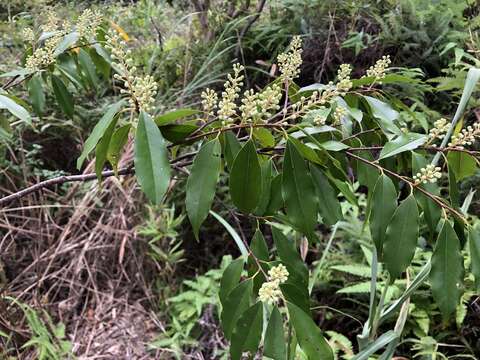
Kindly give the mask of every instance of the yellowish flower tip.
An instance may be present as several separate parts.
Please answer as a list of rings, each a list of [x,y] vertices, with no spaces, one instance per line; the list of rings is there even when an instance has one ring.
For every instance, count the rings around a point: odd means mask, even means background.
[[[273,304],[278,302],[282,295],[280,288],[280,285],[288,280],[289,272],[283,264],[280,264],[271,268],[268,273],[268,281],[262,284],[261,288],[259,290],[259,300],[266,303]]]
[[[374,80],[379,80],[384,78],[386,74],[386,70],[387,70],[391,63],[391,60],[389,55],[385,55],[387,56],[384,56],[375,63],[375,65],[371,66],[366,72],[367,77],[372,77],[376,79]]]
[[[216,93],[212,89],[208,88],[206,89],[201,94],[202,102],[202,106],[204,110],[208,115],[209,116],[214,116],[213,111],[217,106],[218,97]]]
[[[286,52],[279,54],[277,59],[279,64],[279,69],[283,80],[288,80],[290,81],[296,78],[300,73],[300,67],[302,63],[302,40],[299,36],[295,36],[292,40],[288,49]]]
[[[435,183],[439,179],[442,177],[441,168],[439,167],[435,167],[435,165],[430,164],[425,167],[421,169],[420,170],[417,174],[413,176],[414,181],[415,185],[431,183]]]
[[[243,65],[237,63],[233,67],[233,75],[228,73],[227,80],[224,85],[224,90],[221,95],[222,95],[221,99],[218,105],[218,109],[217,114],[222,123],[222,126],[225,126],[232,122],[233,117],[236,116],[236,108],[237,110],[236,100],[239,96],[239,93],[243,84],[244,76],[239,74],[244,70]]]
[[[466,146],[471,145],[475,142],[478,137],[480,137],[480,122],[476,122],[472,126],[468,126],[464,129],[458,134],[453,135],[449,144],[449,147],[456,147],[462,149]]]

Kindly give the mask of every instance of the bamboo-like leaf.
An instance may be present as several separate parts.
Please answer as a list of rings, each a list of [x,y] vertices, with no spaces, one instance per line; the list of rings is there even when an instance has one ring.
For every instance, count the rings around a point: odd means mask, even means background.
[[[84,148],[80,156],[77,160],[77,169],[80,169],[84,161],[88,155],[96,146],[98,142],[102,137],[106,130],[114,119],[116,115],[124,104],[123,100],[120,101],[109,106],[108,110],[106,112],[95,126],[92,131],[92,132],[85,142]]]
[[[0,94],[0,109],[5,109],[9,111],[12,115],[29,124],[31,123],[31,119],[30,115],[26,109],[8,96]]]
[[[302,309],[291,303],[287,303],[288,310],[290,315],[290,319],[293,325],[299,345],[307,356],[308,360],[333,360],[334,358],[333,352],[328,343],[325,339],[321,331],[309,315],[305,313]]]
[[[393,341],[398,338],[398,334],[391,330],[383,334],[370,344],[363,350],[352,358],[352,360],[367,360],[377,351],[381,349]]]
[[[198,239],[199,228],[208,215],[212,203],[215,195],[216,186],[220,172],[221,158],[221,146],[218,139],[214,139],[204,144],[196,156],[193,163],[190,176],[188,177],[186,189],[186,210],[193,229],[194,235]]]
[[[287,356],[287,350],[285,337],[283,325],[283,321],[282,316],[277,307],[275,306],[272,311],[267,327],[265,335],[264,346],[264,355],[274,360],[286,360]]]
[[[140,115],[137,129],[135,137],[134,158],[136,176],[143,191],[151,202],[157,204],[161,203],[163,197],[168,187],[170,180],[170,166],[167,153],[168,153],[165,142],[157,126],[147,113],[142,112]]]
[[[444,221],[441,231],[440,231],[432,257],[432,268],[430,274],[430,279],[432,290],[432,294],[444,318],[447,319],[455,310],[460,301],[462,293],[462,287],[464,270],[463,267],[463,258],[460,251],[460,245],[459,240],[452,226],[448,221]]]
[[[53,90],[58,103],[63,112],[69,117],[72,118],[74,113],[74,105],[73,98],[71,94],[68,90],[63,81],[58,76],[52,75],[51,77]]]
[[[241,149],[236,156],[231,170],[229,184],[231,197],[234,204],[243,212],[248,213],[254,210],[258,203],[259,203],[262,192],[262,175],[259,160],[253,140],[249,140]]]
[[[258,349],[259,344],[262,336],[263,324],[263,306],[261,302],[257,302],[243,313],[239,319],[233,331],[231,341],[230,352],[232,360],[240,360],[244,351],[250,351],[255,353]]]
[[[394,213],[397,207],[397,193],[394,185],[391,179],[387,175],[383,174],[379,176],[379,177],[375,185],[372,196],[372,204],[370,218],[370,227],[372,239],[377,249],[377,255],[379,259],[382,259],[383,245],[387,228]]]
[[[418,239],[419,227],[419,216],[417,204],[413,195],[409,195],[399,206],[395,211],[387,228],[383,250],[386,267],[392,279],[399,278],[406,269],[413,258]]]
[[[225,228],[230,235],[231,235],[240,251],[243,256],[248,256],[248,251],[245,246],[240,236],[230,224],[222,217],[218,214],[212,210],[210,210],[210,214],[216,218]]]
[[[284,166],[282,178],[282,192],[286,208],[287,217],[293,225],[306,235],[308,236],[312,235],[317,221],[317,202],[314,185],[311,177],[307,169],[305,162],[293,143],[288,140],[284,158]]]
[[[318,199],[318,208],[323,220],[326,225],[331,226],[343,218],[342,210],[335,191],[329,182],[327,177],[324,175],[322,170],[318,166],[311,164],[310,168]]]

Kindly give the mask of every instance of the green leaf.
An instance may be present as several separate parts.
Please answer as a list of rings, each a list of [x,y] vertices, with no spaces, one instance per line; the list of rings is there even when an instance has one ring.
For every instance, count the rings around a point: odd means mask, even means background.
[[[287,237],[278,229],[272,226],[272,233],[274,242],[279,256],[282,262],[287,268],[290,274],[288,278],[292,277],[297,280],[299,285],[303,288],[303,287],[307,288],[308,284],[308,270],[305,264],[302,260],[293,242],[289,241]]]
[[[332,350],[325,339],[320,330],[308,314],[294,304],[287,303],[291,321],[295,330],[299,345],[306,355],[309,360],[333,360],[334,356]]]
[[[31,123],[31,119],[29,114],[27,110],[9,97],[4,95],[0,95],[0,109],[5,109],[9,111],[12,115],[29,124]]]
[[[58,44],[54,52],[54,56],[56,57],[63,53],[75,44],[79,38],[79,36],[78,32],[71,32],[62,38],[62,39]]]
[[[258,204],[254,212],[255,215],[262,216],[265,214],[268,205],[270,201],[271,193],[271,188],[273,169],[273,163],[271,159],[261,162],[262,182],[262,193]]]
[[[287,217],[293,225],[306,235],[310,237],[313,233],[317,221],[317,202],[314,185],[305,163],[300,153],[292,142],[288,140],[284,158],[284,166],[282,178],[282,193],[286,208]]]
[[[186,138],[196,130],[199,128],[195,125],[191,124],[173,124],[167,125],[160,126],[160,130],[165,139],[173,143],[180,142]]]
[[[168,151],[164,140],[157,126],[147,113],[142,112],[140,115],[137,129],[135,137],[134,156],[135,171],[139,183],[143,191],[146,195],[153,203],[157,204],[161,203],[163,197],[168,187],[170,180],[170,166],[168,158]]]
[[[253,237],[250,245],[250,249],[253,254],[257,259],[261,261],[260,265],[267,273],[269,269],[267,264],[266,264],[269,260],[269,256],[268,247],[263,236],[263,235],[259,229],[257,229]],[[248,256],[248,274],[250,277],[255,276],[254,281],[254,294],[257,294],[261,286],[266,279],[262,272],[258,272],[259,268],[256,261],[252,256]]]
[[[237,138],[232,131],[228,131],[223,133],[224,145],[224,154],[228,169],[230,172],[232,169],[233,163],[236,156],[240,150],[242,146],[241,145]]]
[[[109,106],[107,111],[100,120],[95,126],[90,135],[87,139],[85,143],[84,148],[81,155],[77,160],[77,169],[80,169],[84,161],[88,155],[96,146],[98,142],[102,137],[109,126],[114,119],[116,115],[124,104],[123,100],[120,101]]]
[[[38,115],[44,113],[46,100],[45,95],[43,88],[43,82],[40,74],[35,74],[28,82],[28,87],[29,97],[33,108]]]
[[[391,179],[387,175],[383,174],[379,176],[379,177],[375,185],[372,196],[372,205],[370,217],[370,227],[372,239],[377,249],[377,254],[380,260],[382,258],[383,246],[387,228],[394,213],[397,207],[397,193],[394,185]]]
[[[262,146],[263,147],[270,148],[275,146],[275,139],[274,137],[269,130],[265,128],[258,127],[253,129],[253,136],[259,141]]]
[[[287,350],[285,337],[283,325],[283,321],[282,316],[277,307],[275,306],[272,311],[267,327],[265,335],[264,346],[264,355],[274,360],[287,360]]]
[[[99,142],[98,143],[95,150],[95,172],[99,181],[103,180],[102,179],[102,173],[104,165],[107,159],[107,154],[108,150],[114,130],[115,130],[117,116],[116,118],[115,116],[114,121],[112,121]]]
[[[234,328],[238,320],[243,313],[250,305],[250,298],[252,294],[253,284],[252,278],[242,282],[230,291],[226,298],[222,307],[221,322],[225,337],[229,340],[231,339]]]
[[[337,152],[335,151],[340,151],[350,148],[348,147],[351,147],[346,144],[338,141],[329,140],[331,141],[328,141],[321,143],[322,148],[326,149],[324,150],[332,151]]]
[[[293,304],[294,304],[300,308],[307,314],[311,314],[310,309],[310,300],[309,296],[308,289],[301,284],[297,279],[293,277],[289,277],[288,281],[286,283],[279,285],[285,300]]]
[[[340,204],[338,200],[337,195],[327,178],[323,173],[319,166],[311,164],[310,169],[318,198],[318,208],[323,220],[325,224],[329,226],[333,225],[340,220],[343,219],[343,216]]]
[[[394,330],[390,330],[379,337],[373,342],[369,344],[366,348],[352,358],[350,360],[367,360],[371,358],[369,357],[377,351],[381,349],[389,344],[393,341],[399,337]]]
[[[478,226],[469,228],[469,247],[471,259],[471,270],[475,280],[475,285],[478,293],[480,290],[480,230]]]
[[[232,360],[240,360],[244,351],[257,352],[262,335],[263,325],[263,306],[261,302],[257,302],[243,313],[239,319],[233,331],[231,340],[230,353]]]
[[[413,133],[403,134],[395,139],[385,144],[380,154],[379,159],[384,159],[398,154],[407,151],[413,150],[424,144],[427,139],[428,138],[424,135]]]
[[[95,88],[97,86],[98,82],[98,78],[96,74],[95,65],[92,60],[90,56],[85,50],[81,49],[80,48],[78,55],[78,60],[83,72],[91,86]]]
[[[180,109],[178,110],[172,111],[162,115],[156,117],[155,119],[155,123],[159,126],[170,124],[179,119],[189,116],[194,115],[199,113],[200,111],[192,109]]]
[[[410,263],[413,257],[417,243],[419,230],[419,216],[417,204],[413,195],[409,195],[398,207],[394,213],[387,228],[383,250],[385,263],[392,280],[400,277]]]
[[[272,215],[278,212],[283,205],[282,188],[282,174],[278,174],[271,180],[271,185],[270,198],[269,203],[265,211],[264,215]]]
[[[249,140],[238,153],[234,160],[230,175],[229,185],[231,197],[233,202],[238,209],[245,213],[249,213],[254,210],[260,200],[262,192],[262,175],[259,160],[253,140]]]
[[[73,98],[71,94],[68,90],[63,81],[58,76],[52,75],[51,77],[53,90],[57,101],[61,109],[68,117],[72,118],[74,113],[74,105]]]
[[[463,264],[463,258],[460,251],[460,245],[459,240],[451,224],[447,221],[443,221],[443,225],[438,237],[432,257],[432,266],[430,274],[430,279],[432,290],[432,294],[435,301],[439,307],[443,317],[446,319],[455,312],[457,305],[459,304],[462,293],[463,273],[464,275]]]
[[[245,246],[241,238],[238,234],[228,222],[218,214],[212,210],[210,210],[210,214],[216,218],[225,228],[232,237],[240,251],[243,256],[248,256],[248,251]]]
[[[469,154],[462,152],[454,151],[450,151],[447,156],[447,159],[449,166],[455,174],[457,181],[460,181],[465,178],[474,175],[477,169],[475,158]]]
[[[450,164],[446,164],[448,165],[448,171],[449,191],[450,201],[451,205],[455,208],[459,208],[460,206],[460,195],[458,187],[458,183],[454,172]]]
[[[107,153],[107,159],[110,163],[114,171],[117,172],[118,168],[118,164],[120,157],[120,153],[123,148],[128,140],[128,135],[131,127],[130,123],[119,128],[114,132],[110,141],[109,147]]]
[[[221,279],[220,286],[219,294],[220,302],[224,304],[229,294],[238,284],[240,280],[243,269],[244,263],[244,258],[240,257],[240,258],[233,260],[227,267],[224,271]]]
[[[395,135],[401,135],[402,133],[400,129],[396,126],[394,122],[399,118],[399,113],[395,110],[391,108],[388,104],[381,101],[375,98],[367,96],[364,97],[371,109],[373,117],[377,119],[381,128],[387,136],[389,138]]]
[[[190,176],[188,177],[186,189],[186,211],[192,225],[195,236],[198,239],[199,228],[208,215],[212,203],[215,195],[216,186],[220,172],[221,158],[221,147],[219,139],[214,139],[204,144],[194,159]]]

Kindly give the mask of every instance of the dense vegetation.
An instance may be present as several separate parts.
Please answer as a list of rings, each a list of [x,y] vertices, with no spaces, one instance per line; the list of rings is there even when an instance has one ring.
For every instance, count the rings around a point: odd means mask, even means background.
[[[131,359],[409,359],[480,358],[480,233],[478,193],[480,122],[477,97],[480,74],[480,6],[473,0],[334,1],[330,0],[202,0],[115,2],[7,1],[1,4],[0,91],[0,357],[8,359],[126,358]]]

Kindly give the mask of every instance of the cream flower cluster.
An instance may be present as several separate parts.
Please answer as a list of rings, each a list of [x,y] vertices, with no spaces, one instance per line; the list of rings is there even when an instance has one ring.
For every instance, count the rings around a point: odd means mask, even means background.
[[[101,13],[97,11],[93,11],[90,9],[86,9],[79,17],[77,21],[76,27],[76,31],[78,32],[80,37],[87,38],[94,36],[97,29],[100,25],[102,21],[103,17]]]
[[[419,170],[421,171],[417,173],[417,174],[413,176],[414,182],[415,180],[415,185],[431,183],[435,183],[442,176],[440,167],[435,167],[435,165],[431,164],[430,164],[425,167]]]
[[[280,285],[288,280],[289,272],[283,264],[280,264],[271,268],[268,273],[268,281],[262,284],[261,288],[259,290],[259,300],[267,303],[272,304],[277,303],[282,295],[280,288]]]
[[[464,148],[464,146],[471,145],[475,142],[477,137],[480,137],[480,122],[476,122],[472,126],[468,126],[464,129],[458,134],[453,135],[449,144],[449,147],[453,147]]]
[[[279,64],[279,69],[283,80],[292,80],[297,77],[300,73],[300,67],[302,63],[302,41],[299,36],[295,36],[290,44],[288,51],[284,53],[279,54],[277,59]]]
[[[35,35],[33,29],[29,27],[27,27],[22,30],[22,36],[25,42],[32,43],[35,41]]]
[[[47,20],[42,26],[41,24],[41,30],[44,32],[54,32],[58,30],[59,28],[59,18],[58,18],[56,13],[52,10],[48,11]]]
[[[320,114],[316,114],[313,119],[313,124],[317,126],[322,126],[326,124],[326,117],[319,113]],[[326,107],[322,106],[318,109],[320,110],[324,110],[325,108]]]
[[[340,106],[337,105],[333,115],[335,125],[336,124],[340,123],[344,116],[345,117],[347,115],[347,111],[344,107]]]
[[[429,143],[435,140],[436,139],[443,139],[445,135],[450,128],[451,124],[444,118],[443,118],[436,120],[434,123],[434,127],[430,130],[428,135],[429,139]]]
[[[274,111],[278,111],[280,109],[279,102],[282,96],[281,89],[277,84],[270,86],[260,93],[255,93],[253,89],[248,90],[244,93],[244,97],[242,99],[242,104],[239,109],[241,112],[242,121],[248,122],[261,119],[272,115]]]
[[[130,49],[126,49],[126,43],[115,30],[110,30],[106,36],[106,48],[111,51],[111,56],[117,65],[120,72],[114,75],[114,78],[123,82],[124,89],[120,90],[122,94],[128,94],[129,98],[130,107],[137,110],[142,110],[148,112],[152,110],[152,106],[155,100],[155,96],[159,87],[151,75],[140,76],[136,75],[137,68],[134,64]]]
[[[375,63],[375,65],[371,66],[366,72],[367,77],[373,77],[377,80],[382,79],[386,76],[386,71],[391,64],[391,60],[389,55],[385,55],[387,56],[384,56]]]
[[[209,88],[206,88],[201,94],[202,101],[201,102],[202,106],[204,110],[207,114],[209,116],[213,116],[213,111],[217,106],[218,97],[216,93],[216,92]]]
[[[244,66],[238,63],[233,66],[233,76],[230,74],[228,74],[228,79],[224,85],[224,90],[222,93],[222,97],[218,105],[218,110],[217,114],[221,121],[223,126],[230,122],[235,115],[237,106],[235,102],[239,96],[239,92],[243,83],[244,76],[240,74],[244,69]]]
[[[62,32],[58,32],[53,35],[45,41],[45,43],[43,47],[35,49],[32,55],[27,57],[25,66],[27,70],[34,72],[46,67],[55,62],[55,51],[58,45],[62,39],[64,34]]]
[[[339,69],[337,73],[337,82],[336,86],[338,91],[343,95],[344,95],[352,88],[353,84],[350,77],[351,76],[352,68],[349,64],[341,64]]]

